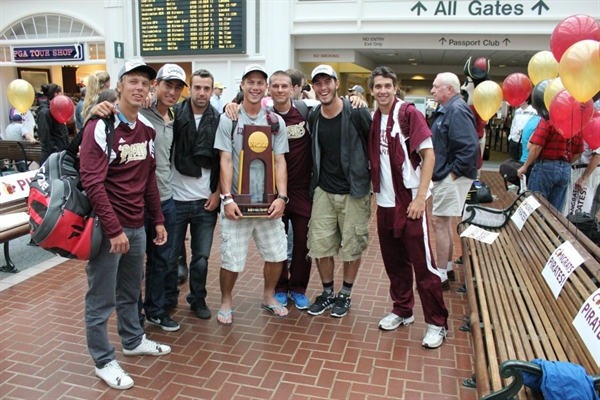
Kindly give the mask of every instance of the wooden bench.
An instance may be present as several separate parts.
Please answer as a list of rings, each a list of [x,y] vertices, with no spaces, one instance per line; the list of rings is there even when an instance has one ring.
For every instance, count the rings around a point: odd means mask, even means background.
[[[0,184],[2,192],[0,195],[0,241],[3,245],[4,255],[6,264],[0,267],[0,271],[16,273],[18,271],[10,256],[10,251],[9,244],[10,240],[29,234],[29,217],[27,211],[27,203],[29,192],[29,183],[37,171],[29,171],[27,172],[0,177]]]
[[[39,163],[41,156],[41,145],[38,143],[31,143],[27,141],[0,140],[0,160],[9,160],[8,165],[10,173],[15,173],[15,166],[17,162],[21,161],[25,162],[27,169],[30,169],[33,162]]]
[[[568,224],[564,217],[556,215],[556,210],[540,195],[527,192],[517,197],[513,205],[505,210],[492,209],[478,206],[467,206],[464,220],[458,226],[459,235],[472,224],[488,231],[500,233],[492,245],[465,236],[461,238],[463,262],[470,315],[466,326],[460,329],[471,331],[475,356],[475,373],[473,379],[465,381],[465,385],[476,384],[478,398],[492,399],[537,398],[538,394],[523,386],[521,371],[535,372],[538,368],[527,361],[538,358],[553,361],[567,361],[584,366],[589,375],[595,375],[596,390],[600,389],[600,368],[573,325],[573,321],[584,303],[600,286],[600,269],[598,248],[580,232]],[[583,258],[585,262],[572,273],[556,299],[541,273],[554,250],[568,240]],[[520,232],[510,218],[527,196],[534,196],[541,205],[529,216]]]

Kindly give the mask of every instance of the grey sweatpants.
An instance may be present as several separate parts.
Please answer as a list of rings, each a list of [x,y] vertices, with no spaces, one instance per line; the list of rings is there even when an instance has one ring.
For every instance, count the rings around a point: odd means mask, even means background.
[[[109,252],[111,246],[109,238],[103,238],[98,256],[86,265],[86,270],[89,288],[85,300],[85,319],[88,349],[96,365],[100,366],[115,360],[115,347],[109,342],[107,328],[108,319],[116,307],[117,315],[117,330],[121,338],[123,349],[133,349],[139,345],[142,339],[144,331],[140,324],[138,313],[138,300],[140,295],[143,276],[146,235],[144,227],[139,228],[124,228],[125,233],[129,240],[130,250],[125,254],[113,254]]]

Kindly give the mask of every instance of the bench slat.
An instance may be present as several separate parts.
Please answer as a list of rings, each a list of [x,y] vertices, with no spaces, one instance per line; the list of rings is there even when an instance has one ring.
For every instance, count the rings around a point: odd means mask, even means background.
[[[500,364],[511,359],[520,359],[526,361],[536,358],[574,362],[583,366],[589,374],[599,374],[600,370],[572,323],[582,304],[599,286],[600,274],[599,252],[588,252],[586,248],[590,243],[578,242],[571,228],[565,225],[562,216],[553,215],[544,205],[545,199],[541,199],[542,206],[531,214],[520,232],[511,221],[498,228],[484,228],[489,231],[496,231],[501,234],[496,241],[490,245],[468,238],[461,238],[470,316],[470,327],[473,335],[478,392],[479,397],[498,391],[511,382],[512,378],[502,380],[499,368]],[[570,241],[585,260],[584,264],[573,272],[556,300],[541,273],[553,251],[565,241]],[[518,398],[536,398],[537,394],[527,389],[520,389]],[[518,198],[513,206],[514,210],[531,193]],[[466,229],[468,223],[459,225],[459,233]],[[511,215],[513,211],[506,209],[506,216]]]

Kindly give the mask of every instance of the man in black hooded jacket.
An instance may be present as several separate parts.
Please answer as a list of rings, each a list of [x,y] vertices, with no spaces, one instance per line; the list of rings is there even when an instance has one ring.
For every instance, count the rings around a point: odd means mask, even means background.
[[[214,140],[220,114],[210,103],[214,79],[209,71],[201,69],[194,72],[190,78],[190,98],[174,106],[175,117],[172,162],[172,186],[176,212],[176,221],[173,234],[173,249],[178,249],[185,239],[188,223],[190,227],[191,243],[191,257],[189,278],[190,292],[186,299],[192,309],[200,319],[209,319],[212,315],[206,304],[206,281],[208,269],[208,263],[220,200],[219,195],[219,173],[220,169],[219,154],[214,148]],[[167,278],[166,284],[177,294],[177,260],[180,252],[172,250],[169,270],[173,272]]]

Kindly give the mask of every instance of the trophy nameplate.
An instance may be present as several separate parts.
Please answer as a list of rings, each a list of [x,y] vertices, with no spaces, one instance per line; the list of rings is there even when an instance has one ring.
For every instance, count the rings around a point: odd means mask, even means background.
[[[272,135],[270,126],[245,125],[243,129],[243,146],[240,155],[239,165],[238,188],[235,201],[244,217],[267,217],[269,208],[277,196],[275,189],[275,175],[274,156],[272,146]]]

